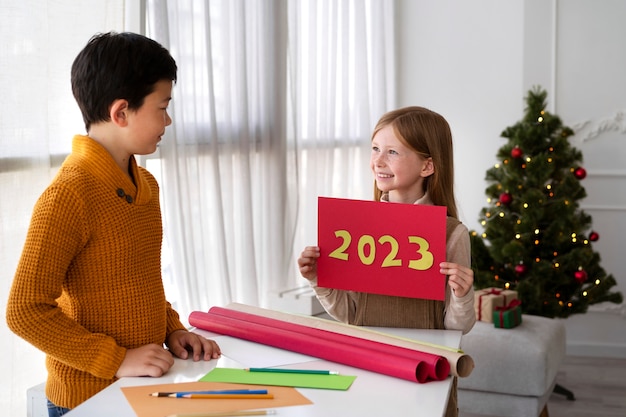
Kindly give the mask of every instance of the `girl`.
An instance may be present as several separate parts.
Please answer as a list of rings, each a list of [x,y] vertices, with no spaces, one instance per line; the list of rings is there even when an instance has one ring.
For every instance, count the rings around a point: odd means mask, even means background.
[[[317,259],[320,255],[319,246],[307,246],[297,261],[301,275],[309,281],[326,311],[337,320],[354,325],[432,329],[454,329],[467,333],[473,326],[476,320],[474,309],[473,272],[470,268],[470,244],[468,230],[457,218],[453,181],[454,177],[452,137],[448,123],[441,115],[422,107],[405,107],[382,115],[373,132],[370,165],[374,178],[374,200],[394,203],[427,204],[447,207],[446,240],[446,262],[440,263],[440,271],[447,276],[446,296],[444,301],[414,299],[317,287]],[[454,381],[446,416],[457,416],[456,393],[456,379]]]

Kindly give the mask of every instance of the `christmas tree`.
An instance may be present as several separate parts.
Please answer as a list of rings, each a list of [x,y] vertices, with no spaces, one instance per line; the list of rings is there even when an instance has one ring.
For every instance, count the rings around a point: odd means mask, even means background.
[[[475,271],[475,288],[497,287],[517,290],[524,313],[549,317],[567,317],[572,314],[585,313],[589,305],[607,301],[615,303],[622,303],[622,294],[611,290],[616,284],[615,279],[600,266],[600,256],[593,250],[593,242],[598,240],[600,234],[590,230],[592,218],[579,207],[579,201],[586,197],[586,191],[580,182],[587,176],[582,164],[582,153],[568,142],[574,131],[563,125],[559,117],[546,111],[547,92],[536,86],[527,94],[525,114],[522,120],[504,130],[500,135],[508,141],[497,152],[498,163],[486,172],[488,206],[482,209],[479,218],[485,232],[471,231],[472,249],[472,266]]]

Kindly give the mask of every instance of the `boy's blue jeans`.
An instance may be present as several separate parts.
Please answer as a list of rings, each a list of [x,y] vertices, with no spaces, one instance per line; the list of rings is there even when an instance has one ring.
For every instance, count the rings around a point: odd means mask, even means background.
[[[70,411],[70,409],[61,407],[59,407],[54,404],[49,400],[47,400],[48,414],[49,417],[60,417],[64,415]]]

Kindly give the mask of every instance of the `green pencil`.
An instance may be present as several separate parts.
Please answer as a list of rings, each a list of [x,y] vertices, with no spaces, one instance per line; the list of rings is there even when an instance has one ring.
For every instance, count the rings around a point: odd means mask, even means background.
[[[336,371],[322,370],[314,370],[292,369],[268,368],[247,368],[244,370],[251,372],[257,372],[280,373],[305,374],[335,375],[337,375],[340,373]]]

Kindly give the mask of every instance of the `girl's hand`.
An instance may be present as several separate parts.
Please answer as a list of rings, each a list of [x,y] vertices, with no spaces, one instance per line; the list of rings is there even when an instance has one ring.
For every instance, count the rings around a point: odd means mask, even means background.
[[[206,361],[213,359],[218,359],[221,355],[221,351],[217,343],[212,340],[207,339],[195,333],[181,329],[170,334],[166,342],[166,344],[172,353],[176,356],[182,359],[188,359],[190,352],[193,356],[193,360],[198,362],[201,358]]]
[[[448,276],[448,284],[453,292],[458,297],[463,297],[468,293],[473,286],[474,278],[474,274],[472,269],[455,263],[447,262],[442,262],[440,265],[440,272],[443,274]]]
[[[317,278],[317,260],[320,256],[320,252],[319,247],[315,246],[307,246],[303,251],[297,261],[301,275],[305,278],[309,280],[313,280]]]

